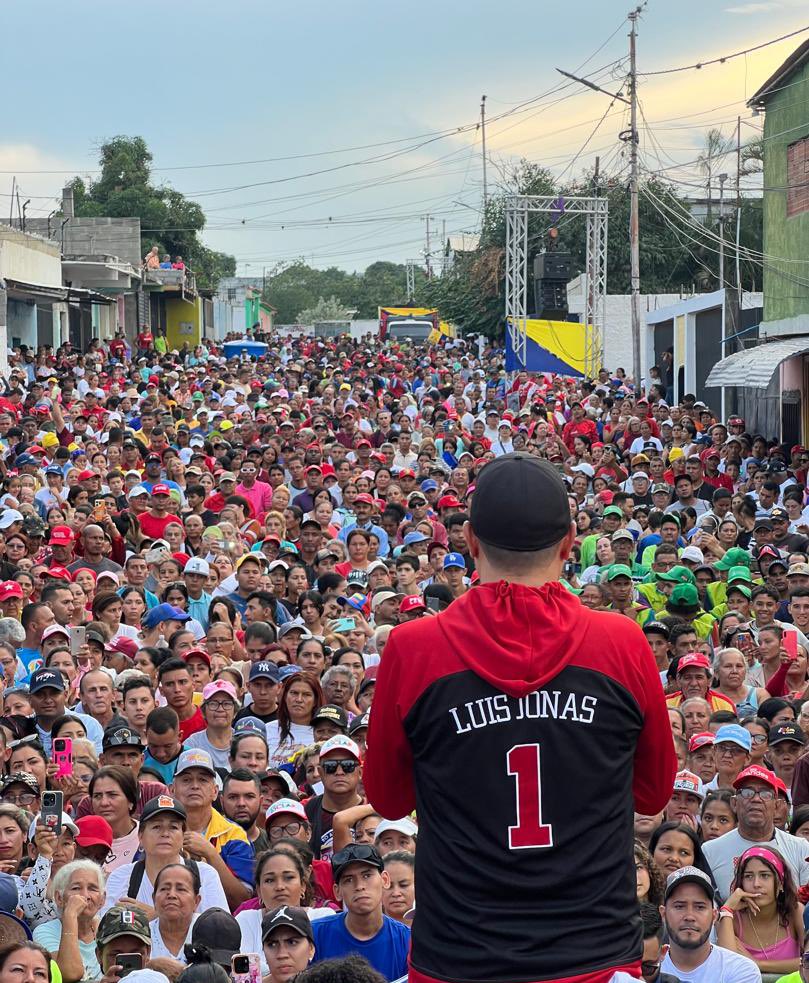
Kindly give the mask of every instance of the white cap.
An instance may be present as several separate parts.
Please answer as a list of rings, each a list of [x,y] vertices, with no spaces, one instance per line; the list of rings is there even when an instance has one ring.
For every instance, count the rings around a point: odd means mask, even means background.
[[[150,494],[147,488],[141,485],[136,485],[131,488],[127,494],[127,498],[131,499],[131,498]]]
[[[206,576],[206,577],[210,575],[210,565],[204,558],[198,557],[192,557],[187,562],[183,570],[183,574],[198,574]]]
[[[416,823],[407,816],[397,820],[391,820],[383,819],[376,828],[374,835],[375,842],[387,831],[395,831],[407,836],[415,837],[418,832],[418,827]]]
[[[705,560],[703,552],[698,547],[692,546],[686,546],[681,553],[681,559],[700,564],[704,564]]]
[[[691,772],[684,770],[676,774],[673,786],[673,791],[684,791],[697,796],[701,799],[704,799],[705,795],[704,785],[700,777]]]
[[[344,735],[336,735],[324,742],[320,749],[320,759],[322,760],[323,756],[334,751],[342,751],[352,756],[359,761],[362,759],[358,745],[352,740]]]

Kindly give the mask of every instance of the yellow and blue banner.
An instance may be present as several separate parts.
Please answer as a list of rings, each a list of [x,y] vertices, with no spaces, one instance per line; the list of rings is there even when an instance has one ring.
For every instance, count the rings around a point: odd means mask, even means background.
[[[510,331],[506,330],[506,369],[511,372],[523,370],[534,373],[552,373],[565,376],[584,377],[589,339],[589,331],[586,325],[575,322],[528,319],[526,323],[526,344],[525,365],[521,364],[513,350]]]

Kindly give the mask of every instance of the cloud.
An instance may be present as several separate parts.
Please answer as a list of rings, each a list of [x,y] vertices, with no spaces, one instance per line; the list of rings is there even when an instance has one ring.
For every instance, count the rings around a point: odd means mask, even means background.
[[[59,200],[62,184],[81,172],[73,163],[30,144],[0,143],[0,221],[8,221],[12,181],[15,176],[21,204],[27,199],[32,199],[26,214],[42,217],[53,210]],[[97,166],[88,161],[88,167]]]
[[[783,7],[782,3],[773,0],[773,2],[753,2],[745,3],[732,7],[724,8],[725,13],[740,15],[749,15],[773,11]]]

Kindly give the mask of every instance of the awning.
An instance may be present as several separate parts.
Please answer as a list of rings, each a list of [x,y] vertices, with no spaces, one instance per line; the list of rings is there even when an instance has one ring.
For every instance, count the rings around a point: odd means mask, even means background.
[[[705,382],[706,388],[726,386],[739,386],[760,389],[767,389],[774,374],[782,362],[791,357],[809,352],[809,336],[800,336],[766,343],[734,353],[715,364]]]

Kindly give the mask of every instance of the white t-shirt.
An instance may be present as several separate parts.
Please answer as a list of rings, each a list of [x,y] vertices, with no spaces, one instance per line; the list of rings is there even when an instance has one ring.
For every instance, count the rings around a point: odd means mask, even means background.
[[[163,940],[159,928],[159,919],[156,918],[149,923],[150,927],[152,943],[151,954],[151,959],[164,958],[169,958],[174,959],[187,965],[182,946],[180,952],[176,954],[170,951]],[[184,942],[190,944],[192,935],[193,924],[199,916],[197,913],[193,914],[186,938]]]
[[[270,972],[266,962],[261,935],[261,925],[264,912],[259,909],[246,909],[235,916],[241,930],[241,951],[249,953],[254,952],[259,953],[261,957],[261,967],[262,975],[266,975]],[[325,908],[306,908],[310,922],[337,914],[333,909]]]
[[[269,750],[269,768],[276,768],[287,761],[299,750],[314,742],[312,727],[306,725],[290,724],[290,735],[281,745],[280,740],[280,726],[278,721],[271,721],[266,726],[267,741]]]
[[[774,837],[767,841],[751,841],[746,839],[735,829],[703,845],[703,853],[710,866],[722,901],[728,897],[738,859],[748,848],[758,845],[775,847],[782,855],[788,864],[797,884],[801,885],[809,882],[809,862],[805,859],[809,853],[806,840],[775,828]]]
[[[672,974],[683,983],[761,983],[761,974],[756,964],[749,958],[718,946],[712,945],[710,955],[700,966],[693,970],[687,971],[680,968],[673,962],[669,953],[667,953],[660,967],[662,973]]]
[[[229,912],[230,908],[217,871],[207,863],[199,863],[198,867],[201,881],[201,899],[197,911],[203,911],[216,906]],[[116,869],[109,876],[106,887],[106,900],[99,914],[102,916],[123,897],[128,896],[129,883],[134,865],[130,863]],[[153,886],[145,872],[135,900],[153,907]],[[182,858],[178,856],[176,863],[183,864]]]

